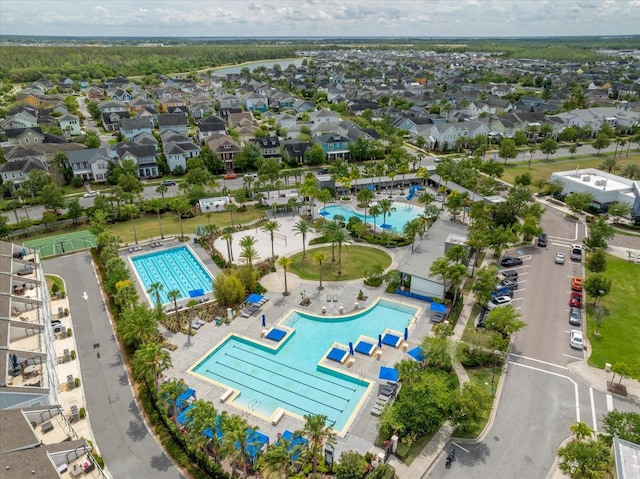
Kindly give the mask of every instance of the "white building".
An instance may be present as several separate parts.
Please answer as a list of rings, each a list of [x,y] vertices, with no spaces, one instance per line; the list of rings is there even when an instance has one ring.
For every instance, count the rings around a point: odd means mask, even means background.
[[[552,173],[551,180],[555,180],[559,181],[564,185],[563,194],[577,193],[586,192],[592,194],[595,202],[601,205],[607,205],[615,202],[626,203],[630,205],[636,217],[640,215],[640,181],[636,181],[591,168]]]

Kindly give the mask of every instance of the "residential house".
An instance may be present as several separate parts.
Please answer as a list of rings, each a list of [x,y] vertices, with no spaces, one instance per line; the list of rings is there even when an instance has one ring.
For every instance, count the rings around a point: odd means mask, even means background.
[[[241,126],[252,126],[257,128],[259,126],[258,123],[250,112],[242,112],[238,113],[229,113],[227,120],[227,123],[230,128],[236,129]]]
[[[284,160],[290,165],[303,165],[305,162],[305,155],[311,148],[313,144],[312,142],[304,142],[296,140],[284,140],[282,143],[282,155]]]
[[[155,145],[149,144],[141,144],[133,142],[119,143],[112,152],[121,164],[125,161],[131,161],[138,166],[138,178],[152,178],[160,176],[157,162]]]
[[[128,111],[127,105],[120,101],[111,100],[107,100],[100,103],[99,102],[98,107],[101,113],[124,112]]]
[[[47,172],[47,168],[38,160],[33,158],[22,159],[13,161],[9,161],[1,165],[0,166],[0,176],[2,177],[3,183],[10,181],[17,185],[26,181],[29,179],[29,174],[35,170]]]
[[[124,89],[120,87],[111,88],[107,89],[106,95],[113,100],[121,102],[128,104],[132,100],[132,96],[129,92]]]
[[[186,163],[188,159],[199,156],[200,152],[200,147],[194,143],[189,137],[182,133],[171,130],[164,130],[161,135],[163,150],[169,169],[173,173],[179,166],[185,172],[187,168]]]
[[[287,113],[280,113],[274,117],[276,121],[280,128],[287,130],[297,123],[297,121],[295,117]]]
[[[336,121],[337,122],[322,122],[311,124],[309,129],[311,137],[316,137],[321,136],[328,133],[332,133],[339,134],[340,122]]]
[[[4,131],[6,139],[1,146],[19,145],[28,147],[39,145],[45,142],[45,136],[40,128],[5,129]]]
[[[32,128],[37,127],[38,123],[38,117],[30,112],[25,110],[24,110],[12,115],[7,115],[6,119],[0,124],[0,128],[5,129],[17,129]]]
[[[296,113],[301,114],[307,112],[311,112],[315,110],[315,104],[313,101],[305,100],[297,100],[292,106],[292,108]]]
[[[164,113],[184,113],[185,115],[188,110],[185,99],[180,97],[170,97],[166,98],[159,98],[160,111]],[[177,108],[181,111],[176,111]]]
[[[314,142],[321,144],[329,162],[338,158],[344,159],[348,159],[350,154],[349,145],[349,139],[338,134],[334,133],[328,133],[314,138]]]
[[[275,159],[280,163],[282,159],[280,148],[280,139],[276,136],[270,136],[266,137],[251,138],[249,141],[255,144],[259,147],[261,152],[261,156],[266,159]]]
[[[42,150],[26,147],[20,145],[16,145],[9,150],[5,153],[5,158],[7,162],[15,161],[28,158],[32,158],[37,160],[45,166],[46,169],[47,165],[47,160],[46,153]]]
[[[188,131],[188,120],[186,115],[182,113],[167,113],[163,114],[159,114],[157,118],[158,123],[158,127],[161,135],[167,131],[171,131],[185,135],[187,135]]]
[[[226,135],[226,125],[224,121],[220,118],[216,116],[209,116],[202,119],[198,122],[198,138],[201,143],[205,138],[213,134],[222,135]]]
[[[156,109],[151,107],[145,107],[138,112],[137,115],[138,118],[145,118],[154,126],[157,122],[158,113]]]
[[[141,133],[145,132],[151,134],[152,132],[153,124],[149,117],[138,117],[132,118],[125,118],[120,120],[119,128],[122,136],[128,140],[131,140],[135,137]]]
[[[65,137],[78,136],[81,132],[81,126],[79,117],[75,115],[69,114],[65,114],[58,118],[58,122],[61,129]]]
[[[190,115],[197,119],[204,118],[208,116],[215,115],[216,112],[215,107],[214,100],[208,97],[199,97],[192,99],[189,105],[189,111]]]
[[[106,149],[102,148],[74,150],[67,153],[68,157],[68,162],[73,172],[73,175],[80,178],[85,181],[95,181],[99,182],[106,181],[108,174],[108,169],[111,159]]]
[[[155,136],[151,133],[143,132],[137,135],[132,139],[134,143],[145,145],[152,145],[155,149],[156,153],[159,152],[159,142]]]
[[[96,86],[89,86],[91,87],[87,88],[86,93],[87,100],[92,101],[103,101],[106,97],[105,93],[103,89]]]
[[[309,121],[314,124],[325,123],[338,123],[340,120],[339,114],[331,110],[325,108],[321,110],[309,113]]]
[[[359,126],[353,122],[349,120],[344,120],[339,122],[338,127],[338,133],[343,136],[347,137],[350,141],[354,141],[358,139],[371,140],[378,138],[378,136],[374,129],[370,129],[366,131]]]
[[[455,147],[455,143],[459,136],[458,131],[455,125],[446,123],[444,124],[433,124],[429,132],[429,136],[425,138],[426,142],[425,147],[433,150],[437,149],[441,151],[446,151]]]
[[[101,119],[103,127],[106,131],[119,131],[120,125],[121,120],[130,118],[130,111],[113,111],[111,112],[103,112],[101,115]]]
[[[136,98],[130,102],[129,106],[131,110],[138,113],[146,109],[146,108],[150,108],[155,109],[156,107],[155,102],[152,100],[144,98]]]
[[[233,171],[235,167],[234,162],[235,157],[242,151],[241,147],[232,137],[225,135],[212,134],[212,135],[206,137],[204,141],[211,151],[217,154],[223,163],[225,171]]]
[[[232,109],[239,108],[242,103],[242,99],[227,93],[225,93],[214,97],[216,101],[218,101],[220,109]]]

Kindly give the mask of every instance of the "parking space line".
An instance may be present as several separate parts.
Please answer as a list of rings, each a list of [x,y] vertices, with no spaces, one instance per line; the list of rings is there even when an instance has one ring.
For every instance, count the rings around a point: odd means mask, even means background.
[[[595,408],[594,401],[593,389],[591,386],[589,389],[591,408],[593,427],[592,426],[593,432],[597,434],[598,429],[597,428],[597,421]]]
[[[585,359],[582,357],[578,357],[567,354],[563,354],[563,356],[576,360],[580,360]]]
[[[607,411],[610,412],[613,410],[613,403],[612,396],[611,394],[607,394],[606,397],[606,401]]]

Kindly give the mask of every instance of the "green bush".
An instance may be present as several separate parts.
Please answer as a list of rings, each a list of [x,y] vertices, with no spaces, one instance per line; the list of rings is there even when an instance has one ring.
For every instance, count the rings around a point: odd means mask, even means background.
[[[364,284],[368,286],[377,287],[381,285],[383,281],[382,277],[378,277],[376,278],[367,278],[364,280]]]
[[[74,380],[74,387],[79,387],[81,383],[80,378],[76,377]]]
[[[84,419],[86,416],[86,409],[84,408],[80,408],[79,413],[79,417],[80,419]]]
[[[67,337],[71,337],[72,335],[72,330],[73,329],[69,328],[67,330]]]
[[[76,352],[75,350],[71,350],[70,354],[71,360],[75,360],[76,358]]]
[[[495,357],[492,352],[477,347],[473,347],[463,343],[460,343],[457,348],[457,357],[462,365],[469,368],[487,366],[495,366],[502,365],[502,357]]]

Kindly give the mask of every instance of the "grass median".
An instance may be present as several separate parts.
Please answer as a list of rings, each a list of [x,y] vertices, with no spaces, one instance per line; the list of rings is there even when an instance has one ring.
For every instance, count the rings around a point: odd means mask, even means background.
[[[640,264],[630,262],[607,254],[607,268],[603,275],[612,280],[612,289],[609,295],[602,298],[599,305],[603,308],[605,314],[599,326],[596,321],[594,312],[596,307],[590,299],[587,305],[588,336],[591,353],[588,361],[590,365],[600,368],[604,368],[606,363],[614,364],[619,363],[624,363],[631,367],[636,369],[636,378],[640,373],[638,367],[640,363],[638,352],[638,346],[640,342],[640,320],[638,312],[638,298],[640,298]]]

